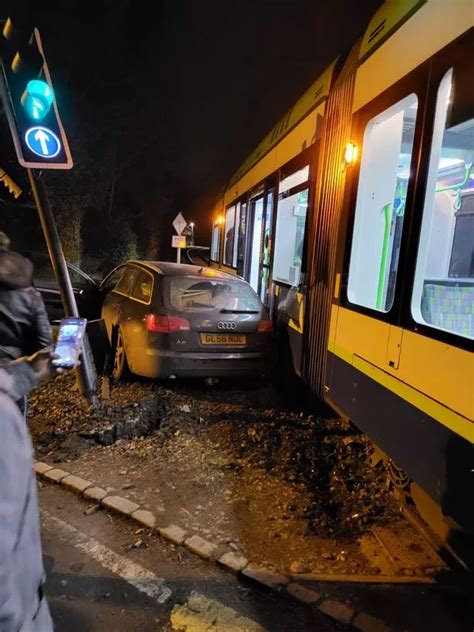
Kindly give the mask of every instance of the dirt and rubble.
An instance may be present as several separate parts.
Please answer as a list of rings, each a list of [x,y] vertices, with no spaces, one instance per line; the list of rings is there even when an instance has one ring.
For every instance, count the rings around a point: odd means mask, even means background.
[[[29,420],[39,456],[51,463],[67,463],[68,470],[112,491],[119,493],[154,511],[162,522],[173,523],[219,544],[225,544],[248,558],[286,572],[301,573],[381,573],[381,566],[365,555],[361,544],[369,537],[372,525],[388,525],[392,529],[403,528],[399,512],[387,489],[385,469],[368,465],[372,447],[368,439],[354,428],[333,417],[312,415],[294,405],[289,406],[270,383],[230,382],[209,389],[200,382],[157,384],[134,382],[114,386],[110,399],[93,413],[84,408],[70,376],[62,377],[32,394],[29,404]],[[139,426],[145,436],[127,435],[127,422],[141,420],[142,409],[146,422]]]

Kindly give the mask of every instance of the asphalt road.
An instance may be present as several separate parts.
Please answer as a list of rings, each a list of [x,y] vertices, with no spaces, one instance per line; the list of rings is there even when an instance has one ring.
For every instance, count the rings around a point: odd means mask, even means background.
[[[180,546],[176,548],[119,518],[99,510],[89,516],[84,513],[90,505],[73,495],[53,486],[46,485],[40,489],[40,499],[44,555],[47,580],[45,593],[49,601],[57,632],[122,631],[167,631],[185,629],[189,632],[213,630],[217,632],[258,632],[262,630],[273,632],[294,632],[315,630],[326,632],[345,629],[320,613],[311,611],[280,596],[264,592],[252,585],[242,583],[233,575],[193,556]]]

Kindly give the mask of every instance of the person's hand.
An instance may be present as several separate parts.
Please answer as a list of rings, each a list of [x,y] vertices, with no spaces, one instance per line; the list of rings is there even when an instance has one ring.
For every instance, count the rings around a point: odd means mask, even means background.
[[[58,357],[58,355],[54,353],[53,347],[47,347],[42,349],[28,359],[36,375],[39,382],[47,381],[63,371],[55,367],[52,362],[53,359]]]

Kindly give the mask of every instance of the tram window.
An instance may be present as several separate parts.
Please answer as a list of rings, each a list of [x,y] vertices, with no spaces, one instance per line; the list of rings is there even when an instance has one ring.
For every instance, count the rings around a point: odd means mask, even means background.
[[[211,254],[211,259],[217,262],[219,261],[220,251],[220,226],[218,222],[216,222],[213,227],[212,233]]]
[[[304,238],[309,189],[306,188],[298,193],[285,197],[280,193],[278,202],[273,270],[273,279],[296,287],[300,281]]]
[[[224,247],[224,264],[232,266],[233,264],[234,234],[235,236],[235,206],[232,206],[226,209],[225,222]]]
[[[393,304],[405,207],[409,178],[418,103],[417,95],[411,94],[375,117],[368,122],[364,134],[349,272],[348,287],[348,299],[352,303],[388,313]]]
[[[438,92],[430,159],[412,301],[412,315],[417,322],[473,339],[474,335],[474,120],[472,116],[472,101],[469,105],[462,92],[462,81],[471,82],[470,76],[455,77],[451,68],[446,74],[440,84]]]
[[[295,187],[308,181],[309,175],[309,164],[303,168],[295,172],[281,180],[279,186],[279,193],[283,193]]]

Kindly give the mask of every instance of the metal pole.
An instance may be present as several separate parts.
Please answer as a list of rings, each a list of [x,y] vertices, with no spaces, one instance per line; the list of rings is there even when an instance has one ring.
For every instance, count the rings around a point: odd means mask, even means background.
[[[43,230],[54,272],[59,288],[66,317],[78,317],[79,314],[63,251],[55,221],[44,184],[36,171],[28,168],[27,172]],[[85,337],[82,357],[80,366],[75,370],[81,395],[95,408],[98,404],[98,399],[96,393],[96,374],[87,339]]]
[[[180,264],[181,262],[181,249],[179,246],[177,249],[177,263]]]

